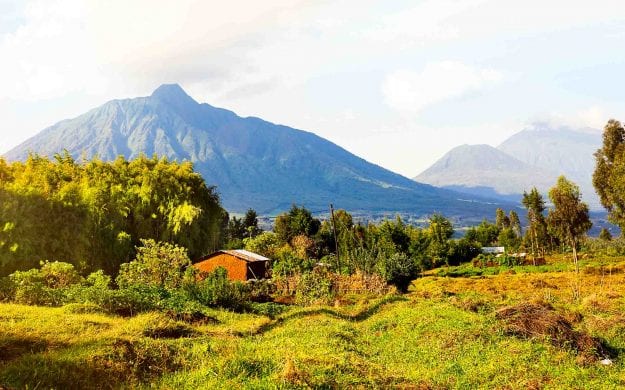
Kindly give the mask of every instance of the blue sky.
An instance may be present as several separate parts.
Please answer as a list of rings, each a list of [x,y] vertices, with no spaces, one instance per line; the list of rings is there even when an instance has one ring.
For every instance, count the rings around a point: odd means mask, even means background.
[[[306,1],[302,0],[228,1],[193,1],[117,0],[103,1],[53,0],[0,1],[0,154],[53,123],[82,113],[110,99],[149,95],[159,84],[177,82],[196,100],[316,133],[373,162],[412,178],[452,147],[465,143],[486,143],[494,146],[532,122],[545,121],[560,125],[600,128],[609,118],[625,119],[623,77],[625,60],[625,2],[604,0],[588,1],[435,0],[431,1]]]

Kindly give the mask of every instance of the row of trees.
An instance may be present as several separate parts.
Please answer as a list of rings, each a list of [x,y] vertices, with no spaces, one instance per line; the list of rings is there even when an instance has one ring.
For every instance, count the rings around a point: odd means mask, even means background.
[[[7,163],[0,158],[0,275],[6,275],[16,270],[31,269],[43,259],[66,261],[74,265],[84,274],[100,268],[108,274],[115,275],[121,265],[133,258],[141,239],[171,242],[187,248],[192,259],[220,247],[223,241],[222,224],[227,215],[221,206],[214,187],[208,187],[189,162],[178,163],[162,158],[142,156],[130,161],[120,157],[110,163],[96,159],[79,163],[66,152],[51,159],[32,155],[24,162]]]
[[[430,217],[427,227],[421,228],[405,224],[399,216],[394,220],[386,220],[379,224],[365,224],[355,223],[351,214],[344,210],[338,210],[334,216],[334,228],[331,220],[319,221],[306,208],[294,206],[287,212],[276,217],[274,232],[264,232],[257,236],[243,240],[246,249],[259,253],[274,259],[273,272],[275,276],[287,276],[311,270],[317,263],[333,271],[344,274],[353,274],[358,272],[366,274],[378,274],[391,283],[403,288],[422,271],[441,264],[458,264],[472,259],[479,251],[479,243],[466,239],[453,239],[454,231],[451,221],[439,214]]]

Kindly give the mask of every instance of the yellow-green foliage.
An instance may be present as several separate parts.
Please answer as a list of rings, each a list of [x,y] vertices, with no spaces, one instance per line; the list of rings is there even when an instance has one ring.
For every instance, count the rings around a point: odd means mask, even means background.
[[[31,156],[23,162],[0,163],[0,269],[0,275],[7,275],[17,270],[26,270],[35,266],[42,259],[70,262],[83,273],[103,269],[108,275],[115,275],[120,264],[132,258],[140,239],[150,239],[173,242],[188,249],[191,257],[196,258],[218,248],[220,244],[220,225],[225,212],[221,207],[215,189],[207,186],[201,175],[194,171],[191,162],[172,162],[164,158],[141,156],[128,162],[121,156],[111,163],[95,159],[78,163],[66,152],[51,158]]]
[[[301,387],[350,388],[622,388],[625,384],[625,365],[622,360],[625,347],[625,276],[620,263],[609,265],[603,260],[585,264],[581,275],[582,299],[574,300],[570,286],[575,274],[567,269],[554,267],[555,272],[533,273],[513,273],[473,277],[446,277],[428,276],[414,282],[408,294],[380,298],[350,297],[349,305],[292,307],[272,317],[213,309],[205,313],[214,320],[200,324],[184,323],[161,313],[145,313],[128,319],[90,312],[92,308],[75,306],[56,308],[31,307],[12,304],[0,304],[0,385],[11,387],[95,388],[146,387],[187,389],[206,388],[296,388]],[[605,366],[595,361],[581,360],[575,351],[540,338],[526,339],[507,334],[505,326],[494,314],[501,307],[535,300],[547,302],[578,331],[598,338],[610,351],[613,364]]]

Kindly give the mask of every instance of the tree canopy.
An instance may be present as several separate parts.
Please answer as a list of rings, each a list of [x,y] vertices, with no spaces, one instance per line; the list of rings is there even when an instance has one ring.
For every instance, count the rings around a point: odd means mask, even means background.
[[[593,174],[593,184],[602,204],[609,211],[609,220],[619,226],[623,232],[625,228],[625,130],[619,121],[613,120],[609,120],[604,129],[602,147],[596,151],[595,155],[596,163],[595,170]]]
[[[549,236],[548,238],[547,226],[544,215],[545,209],[545,203],[543,197],[535,187],[529,192],[524,192],[522,200],[522,203],[527,210],[528,229],[526,231],[525,241],[529,243],[530,248],[531,247],[533,256],[535,257],[539,254],[544,254],[545,248],[548,244]]]
[[[207,186],[190,162],[171,162],[164,158],[142,156],[129,161],[121,157],[110,163],[96,159],[78,163],[67,153],[57,154],[53,159],[32,155],[24,162],[7,163],[0,158],[0,268],[0,274],[7,274],[17,270],[33,268],[42,259],[66,261],[75,265],[83,273],[101,268],[110,274],[116,274],[120,264],[133,258],[141,239],[171,242],[187,248],[191,257],[198,257],[219,247],[221,243],[220,227],[224,214],[214,187]]]
[[[549,229],[564,242],[570,243],[573,252],[574,260],[577,267],[577,247],[579,238],[585,235],[592,225],[589,216],[589,209],[588,205],[581,201],[581,195],[578,186],[564,177],[560,176],[555,186],[550,189],[549,193],[549,197],[555,208],[550,209],[547,218]]]

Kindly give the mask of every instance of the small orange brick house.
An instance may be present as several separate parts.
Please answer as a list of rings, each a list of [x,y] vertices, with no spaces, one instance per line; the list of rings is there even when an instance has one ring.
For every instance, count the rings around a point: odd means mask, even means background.
[[[211,272],[220,267],[226,268],[229,280],[246,281],[252,279],[263,279],[268,277],[269,263],[270,259],[249,251],[243,250],[220,250],[199,259],[193,266],[203,272]]]

